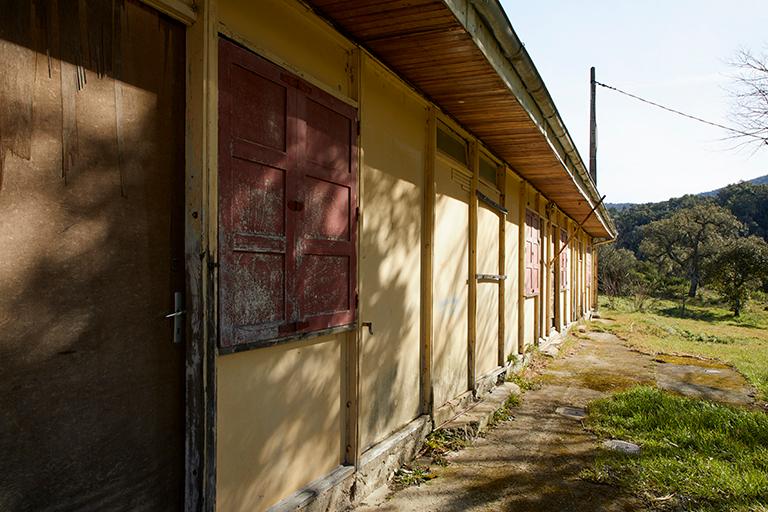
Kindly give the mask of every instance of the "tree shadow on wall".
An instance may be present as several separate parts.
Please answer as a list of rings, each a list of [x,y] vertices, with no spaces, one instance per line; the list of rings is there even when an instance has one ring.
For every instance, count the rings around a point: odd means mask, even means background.
[[[11,1],[0,20],[0,44],[15,51],[0,53],[6,87],[0,87],[0,158],[4,162],[0,187],[0,353],[3,362],[0,373],[8,391],[0,399],[1,442],[0,510],[178,509],[183,485],[183,348],[172,346],[170,324],[163,316],[172,308],[172,291],[183,284],[183,261],[176,252],[183,249],[183,232],[174,228],[172,205],[182,200],[184,125],[184,30],[156,17],[154,12],[129,1],[121,12],[129,28],[122,36],[122,50],[90,61],[73,49],[83,50],[80,20],[88,13],[91,42],[102,44],[101,31],[111,33],[114,18],[94,15],[106,2],[81,3],[85,12],[64,2]],[[123,57],[120,83],[96,62],[111,62],[114,55]],[[72,132],[64,133],[62,104],[70,108]],[[115,87],[123,87],[122,118],[116,114]],[[122,128],[123,151],[118,155],[116,124]],[[64,143],[74,150],[63,163]]]

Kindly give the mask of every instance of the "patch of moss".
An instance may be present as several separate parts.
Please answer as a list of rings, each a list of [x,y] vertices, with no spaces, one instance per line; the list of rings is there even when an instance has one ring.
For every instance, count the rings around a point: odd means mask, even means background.
[[[624,390],[638,385],[653,384],[651,380],[640,380],[620,374],[605,372],[582,372],[575,376],[582,386],[596,391],[605,392],[614,392]]]
[[[658,354],[653,360],[660,363],[667,363],[681,365],[696,366],[705,368],[720,369],[728,369],[730,366],[717,360],[683,355],[665,354]]]

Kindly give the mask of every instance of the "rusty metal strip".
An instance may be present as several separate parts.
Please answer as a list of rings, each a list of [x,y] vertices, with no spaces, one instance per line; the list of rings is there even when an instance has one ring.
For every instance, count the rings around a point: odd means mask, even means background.
[[[479,190],[476,191],[478,199],[479,199],[496,210],[500,213],[504,215],[508,214],[508,209],[503,206]]]

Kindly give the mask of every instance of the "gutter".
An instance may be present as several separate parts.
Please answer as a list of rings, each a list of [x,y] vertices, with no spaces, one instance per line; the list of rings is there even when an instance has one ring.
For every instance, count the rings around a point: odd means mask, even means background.
[[[542,126],[545,136],[553,135],[556,140],[550,140],[550,144],[557,143],[563,154],[561,158],[563,165],[592,207],[599,203],[600,196],[566,127],[539,73],[521,41],[513,29],[503,9],[498,0],[446,0],[446,3],[470,32],[470,9],[474,9],[484,23],[490,30],[504,56],[520,79],[527,93],[538,108],[546,126]],[[617,230],[604,205],[600,205],[596,213],[613,239],[617,234]],[[536,113],[528,111],[533,121],[538,125]]]

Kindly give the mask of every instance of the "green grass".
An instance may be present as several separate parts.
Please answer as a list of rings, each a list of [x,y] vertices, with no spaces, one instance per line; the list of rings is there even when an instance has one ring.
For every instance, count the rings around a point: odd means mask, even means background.
[[[516,394],[511,394],[505,401],[501,407],[494,412],[489,422],[488,426],[492,428],[503,422],[507,421],[514,418],[513,409],[520,406],[521,401],[520,396]]]
[[[705,300],[686,305],[686,313],[682,313],[677,304],[669,301],[656,301],[643,312],[632,311],[630,303],[627,299],[614,299],[610,308],[605,301],[601,305],[601,315],[616,322],[609,324],[602,324],[600,328],[614,333],[627,341],[630,345],[646,352],[684,354],[715,358],[732,365],[739,370],[758,391],[762,400],[768,400],[768,314],[763,303],[752,302],[739,319],[734,317],[726,308]]]
[[[764,511],[768,502],[768,415],[761,412],[744,410],[700,400],[679,397],[650,387],[639,387],[590,403],[587,427],[601,437],[627,440],[641,445],[641,454],[634,456],[603,450],[592,466],[582,472],[581,477],[590,481],[623,486],[643,497],[652,508],[693,511]]]
[[[392,482],[394,489],[400,489],[412,486],[419,486],[424,483],[437,477],[435,474],[431,472],[430,468],[423,465],[412,464],[408,465],[404,465],[395,472]]]

